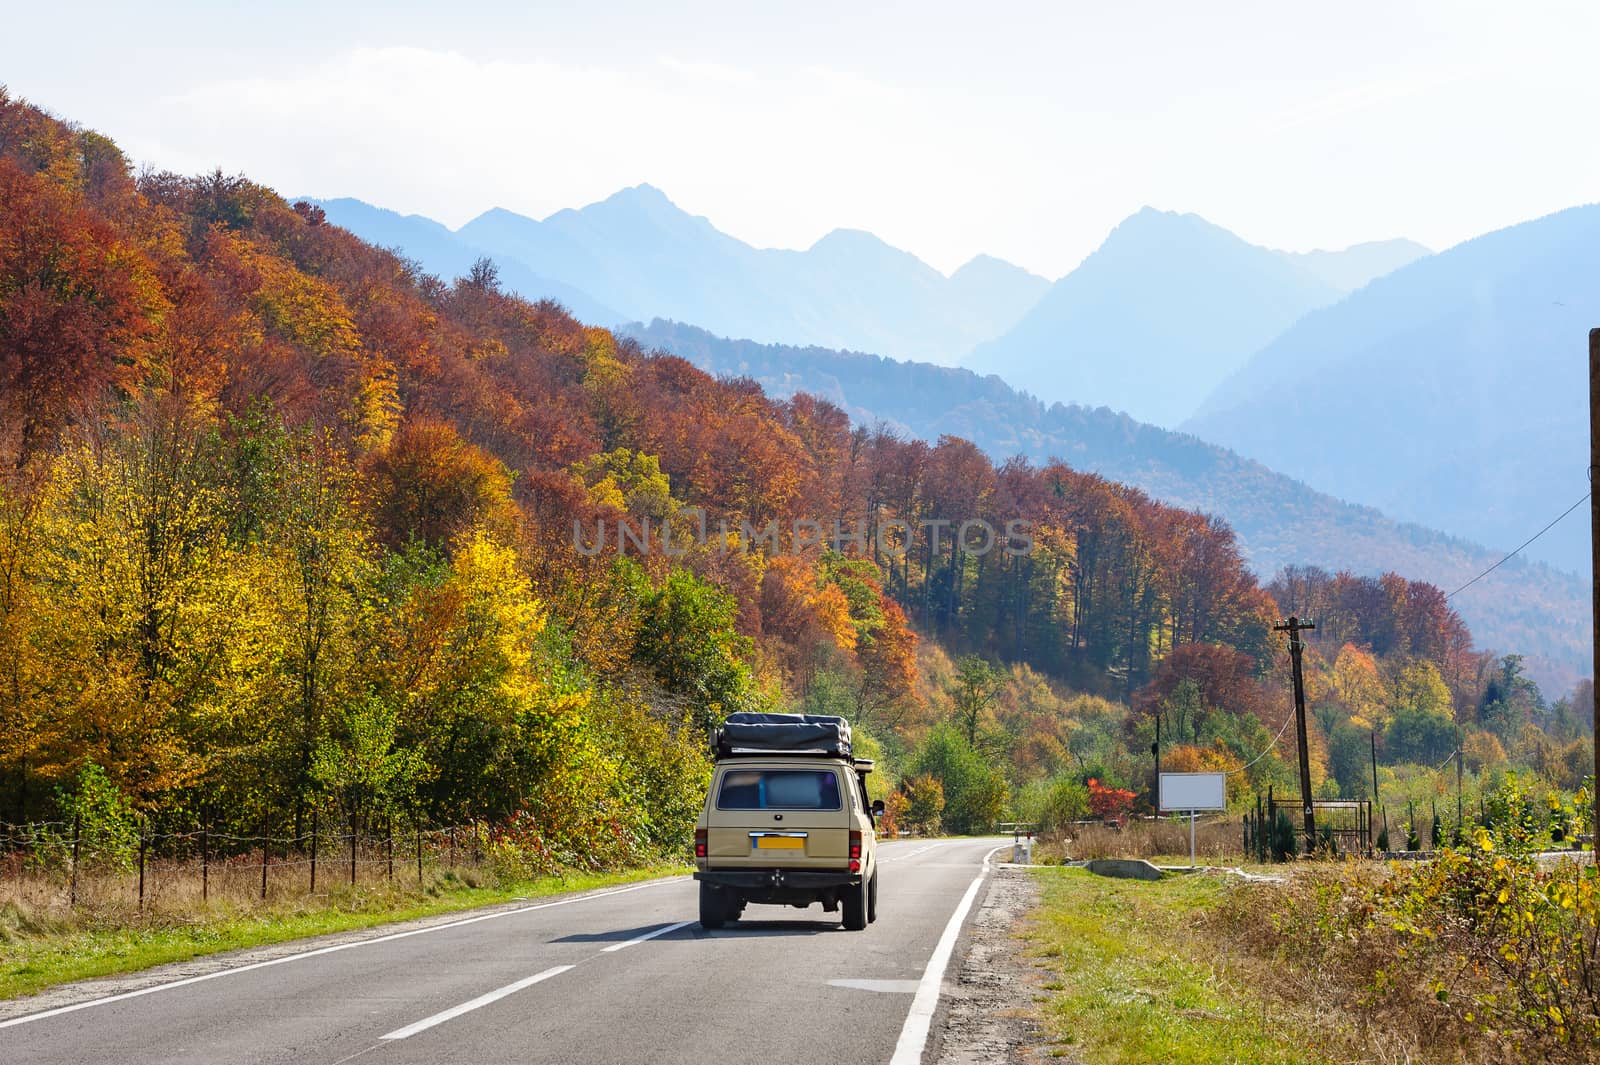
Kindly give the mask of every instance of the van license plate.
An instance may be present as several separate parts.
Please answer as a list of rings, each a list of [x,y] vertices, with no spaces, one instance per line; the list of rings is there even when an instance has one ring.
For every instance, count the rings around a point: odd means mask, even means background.
[[[804,838],[791,837],[765,836],[756,838],[755,843],[757,849],[803,850],[805,842]]]

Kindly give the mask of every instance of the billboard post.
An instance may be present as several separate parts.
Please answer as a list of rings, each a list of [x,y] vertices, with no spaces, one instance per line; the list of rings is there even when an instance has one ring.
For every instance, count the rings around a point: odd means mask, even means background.
[[[1197,811],[1226,810],[1226,773],[1160,773],[1158,783],[1158,812],[1188,812],[1190,817],[1191,869],[1196,867],[1195,825]]]

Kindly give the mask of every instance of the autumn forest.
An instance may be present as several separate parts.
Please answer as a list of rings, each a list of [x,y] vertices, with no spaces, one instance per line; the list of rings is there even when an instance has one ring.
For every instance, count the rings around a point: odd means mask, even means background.
[[[55,819],[89,792],[164,821],[292,829],[307,817],[514,825],[553,853],[616,866],[682,852],[706,783],[708,730],[734,709],[790,709],[847,715],[880,765],[873,784],[898,823],[973,832],[1015,818],[1052,823],[1149,807],[1155,726],[1161,721],[1164,768],[1228,769],[1232,798],[1296,787],[1286,653],[1271,623],[1292,613],[1317,619],[1307,655],[1313,782],[1320,797],[1367,797],[1376,777],[1386,803],[1413,806],[1444,793],[1440,765],[1458,749],[1474,790],[1515,769],[1567,791],[1583,783],[1593,731],[1593,689],[1540,693],[1510,648],[1480,649],[1439,588],[1397,576],[1322,572],[1311,558],[1261,584],[1225,524],[1057,462],[994,461],[966,439],[907,440],[804,394],[776,402],[748,379],[720,378],[505,291],[488,259],[460,278],[437,278],[241,176],[134,172],[114,143],[0,91],[0,823]],[[574,531],[645,526],[674,533],[674,552],[596,548]],[[1032,551],[977,550],[956,529],[1024,523]],[[865,532],[838,544],[793,535],[797,523]],[[753,549],[718,532],[746,527],[779,530]]]

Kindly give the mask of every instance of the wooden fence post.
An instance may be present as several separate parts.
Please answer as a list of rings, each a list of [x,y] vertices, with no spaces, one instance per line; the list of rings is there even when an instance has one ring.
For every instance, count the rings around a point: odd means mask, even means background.
[[[69,888],[69,907],[75,907],[76,901],[76,889],[81,846],[81,814],[75,814],[73,826],[73,846]]]
[[[138,910],[142,913],[145,900],[145,879],[146,857],[148,842],[148,818],[142,818],[139,840],[138,873]]]
[[[269,821],[264,813],[260,824],[261,846],[261,876],[260,897],[262,901],[266,901],[268,890],[269,841],[268,839]]]
[[[202,896],[203,902],[208,901],[209,857],[209,812],[202,811],[201,840],[202,872]]]

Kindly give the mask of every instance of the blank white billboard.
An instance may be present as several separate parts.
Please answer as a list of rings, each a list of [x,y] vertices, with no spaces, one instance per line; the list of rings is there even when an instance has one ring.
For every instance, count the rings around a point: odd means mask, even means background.
[[[1159,810],[1164,812],[1218,810],[1226,810],[1226,775],[1222,773],[1163,773],[1159,776]]]

